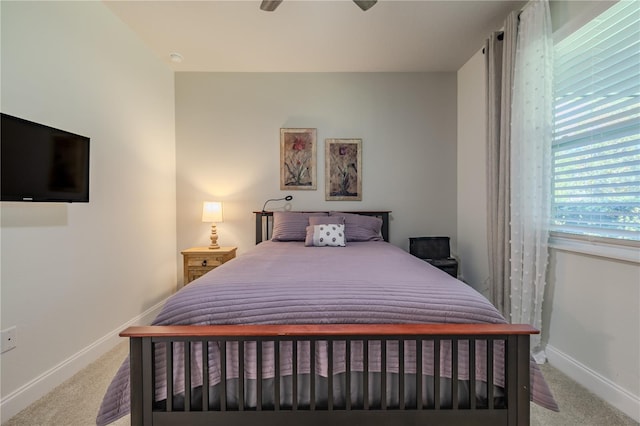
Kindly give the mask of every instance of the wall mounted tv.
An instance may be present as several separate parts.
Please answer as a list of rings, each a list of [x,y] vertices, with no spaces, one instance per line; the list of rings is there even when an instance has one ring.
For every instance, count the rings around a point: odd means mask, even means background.
[[[0,201],[57,202],[89,202],[89,138],[29,121],[2,113],[0,125],[1,140],[0,159],[0,184],[1,188]]]

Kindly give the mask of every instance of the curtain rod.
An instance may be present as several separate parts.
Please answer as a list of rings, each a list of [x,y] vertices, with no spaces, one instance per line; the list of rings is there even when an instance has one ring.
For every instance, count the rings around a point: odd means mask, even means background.
[[[520,16],[524,10],[525,9],[529,6],[530,2],[523,7],[523,8],[518,11],[517,16],[518,21],[520,21]],[[504,31],[497,31],[498,35],[497,36],[498,40],[502,41],[504,38]],[[485,54],[485,49],[483,46],[482,53]]]
[[[497,37],[498,40],[502,41],[504,38],[504,31],[499,31]],[[482,53],[485,54],[485,49],[483,46]]]

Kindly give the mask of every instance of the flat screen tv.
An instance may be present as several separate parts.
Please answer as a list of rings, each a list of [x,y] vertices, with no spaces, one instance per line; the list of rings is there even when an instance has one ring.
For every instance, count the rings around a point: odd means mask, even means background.
[[[55,202],[89,202],[89,138],[29,121],[2,113],[0,125],[1,140],[0,159],[0,182],[1,190],[0,201]]]

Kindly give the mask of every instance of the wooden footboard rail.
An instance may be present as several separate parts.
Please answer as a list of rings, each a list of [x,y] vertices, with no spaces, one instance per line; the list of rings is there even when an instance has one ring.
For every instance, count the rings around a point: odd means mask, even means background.
[[[539,332],[528,325],[478,324],[369,324],[365,325],[283,325],[151,326],[130,327],[119,335],[130,338],[131,404],[131,425],[275,425],[302,424],[306,426],[367,425],[529,425],[530,375],[529,335]],[[292,404],[285,406],[280,400],[281,379],[273,380],[273,404],[263,405],[263,380],[255,380],[255,406],[246,404],[243,397],[236,398],[237,406],[228,405],[226,346],[237,342],[256,342],[256,375],[262,377],[262,356],[264,344],[273,342],[274,360],[282,359],[279,350],[284,342],[327,342],[327,405],[316,406],[316,375],[309,374],[309,404],[304,406],[298,404],[298,380],[292,380]],[[348,355],[353,342],[369,342],[398,342],[398,406],[388,407],[384,397],[376,404],[370,403],[368,394],[369,350],[363,350],[362,357],[363,406],[352,403],[350,393],[346,392],[345,406],[335,407],[333,401],[333,344],[343,341]],[[192,402],[191,391],[183,394],[183,407],[175,408],[173,380],[167,380],[167,399],[162,411],[153,405],[156,368],[174,371],[173,349],[167,351],[167,360],[160,365],[153,360],[156,348],[163,344],[168,349],[184,344],[185,360],[193,359],[191,349],[194,343],[203,349],[201,363],[183,362],[185,389],[191,389],[191,369],[202,364],[202,401]],[[476,352],[476,342],[486,342],[486,382],[493,383],[494,342],[504,342],[505,369],[504,404],[494,405],[494,386],[486,386],[487,406],[476,406]],[[440,346],[441,342],[449,342],[453,361],[458,359],[459,342],[467,346],[469,360],[468,401],[462,404],[458,399],[458,362],[451,362],[451,404],[445,407],[440,404],[442,380],[440,376]],[[219,401],[214,409],[210,407],[209,378],[209,345],[203,342],[215,342],[221,347]],[[425,377],[422,371],[423,342],[433,342],[433,404],[423,405],[423,388]],[[416,353],[415,376],[405,376],[404,342],[415,343]],[[237,344],[239,355],[237,389],[239,395],[245,394],[244,344]],[[380,344],[380,394],[386,395],[386,368],[387,344]],[[415,377],[415,395],[409,398],[404,395],[406,377]],[[345,389],[351,389],[350,356],[345,356]],[[292,378],[298,373],[297,343],[292,345]],[[309,365],[316,365],[315,350],[309,350]],[[280,361],[274,364],[275,378],[281,375]]]

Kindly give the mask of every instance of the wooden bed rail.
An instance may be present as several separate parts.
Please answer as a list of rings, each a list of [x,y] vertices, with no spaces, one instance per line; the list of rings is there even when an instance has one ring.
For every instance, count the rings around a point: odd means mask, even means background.
[[[348,426],[355,424],[378,426],[393,424],[482,425],[529,425],[530,372],[529,335],[539,333],[533,326],[518,324],[324,324],[320,325],[228,325],[206,326],[134,326],[121,332],[120,336],[130,338],[131,425],[164,425],[187,424],[193,425],[230,424],[241,426],[294,424]],[[275,360],[280,359],[280,344],[293,343],[292,376],[298,377],[297,343],[308,342],[314,347],[319,342],[326,342],[328,351],[327,406],[323,408],[315,406],[315,375],[309,375],[309,404],[308,408],[298,407],[298,396],[293,396],[292,406],[285,408],[280,401],[280,380],[273,381],[274,407],[263,406],[263,382],[256,379],[256,407],[245,406],[244,396],[237,397],[238,407],[228,406],[229,397],[226,384],[227,348],[235,342],[255,342],[257,377],[262,377],[262,355],[266,344],[275,343],[272,349]],[[369,350],[364,351],[362,376],[363,406],[358,408],[347,398],[345,407],[333,407],[333,345],[342,341],[348,354],[352,344],[374,342],[398,341],[398,389],[405,389],[405,381],[415,381],[416,395],[404,398],[404,390],[398,391],[399,407],[388,407],[382,398],[379,407],[370,405],[367,391],[369,379]],[[202,362],[202,397],[191,396],[191,392],[184,393],[184,407],[176,408],[178,396],[174,396],[172,379],[166,383],[167,398],[165,409],[156,410],[154,401],[156,368],[174,371],[173,347],[184,348],[185,356],[181,363],[186,389],[191,389],[191,377],[193,344],[202,346],[202,360],[207,360],[209,348],[204,342],[217,343],[221,348],[220,370],[221,374],[219,408],[210,408],[208,362]],[[458,346],[467,340],[469,351],[469,406],[463,407],[458,395],[458,361],[451,364],[451,407],[441,406],[439,396],[445,379],[440,377],[440,343],[450,342],[452,359],[458,359]],[[486,342],[486,383],[494,383],[493,360],[495,356],[492,341],[504,344],[504,407],[494,404],[494,387],[486,386],[488,407],[476,407],[476,346],[473,342]],[[415,376],[405,376],[404,342],[415,342],[417,361],[423,357],[422,342],[433,342],[433,390],[434,400],[430,406],[423,405],[423,385],[422,362],[417,362]],[[381,395],[387,395],[386,367],[387,347],[384,343],[380,355],[381,369],[380,376]],[[244,378],[244,345],[239,345],[239,377]],[[346,389],[351,389],[350,363],[347,356],[344,378]],[[167,358],[159,364],[155,358],[156,348],[166,348]],[[238,395],[246,395],[242,378],[238,383]],[[309,350],[310,364],[315,365],[315,350]],[[291,383],[293,395],[297,395],[297,379]],[[275,376],[280,377],[280,362],[275,363]],[[202,399],[200,410],[191,406]]]
[[[477,337],[491,335],[495,336],[540,334],[538,330],[529,325],[523,324],[324,324],[322,325],[253,325],[179,326],[135,326],[129,327],[120,333],[120,337],[221,337],[226,336],[249,337],[302,336],[308,337],[319,336],[441,336],[459,336],[472,335]]]

